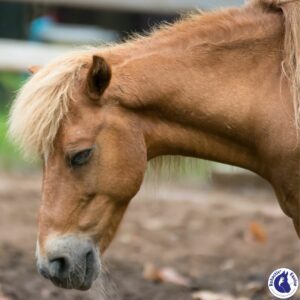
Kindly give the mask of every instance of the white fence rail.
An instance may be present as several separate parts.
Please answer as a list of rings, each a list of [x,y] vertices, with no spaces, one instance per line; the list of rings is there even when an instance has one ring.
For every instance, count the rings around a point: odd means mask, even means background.
[[[11,71],[25,71],[29,66],[36,65],[42,65],[46,63],[50,60],[72,49],[71,47],[60,46],[54,45],[45,44],[34,42],[12,40],[4,39],[0,39],[0,70]]]
[[[197,8],[205,9],[210,9],[221,6],[223,7],[240,5],[244,3],[244,0],[150,0],[83,0],[12,0],[15,2],[20,2],[37,3],[49,5],[57,5],[70,6],[85,7],[101,9],[128,10],[127,11],[153,12],[160,13],[176,13],[174,12],[189,10]]]

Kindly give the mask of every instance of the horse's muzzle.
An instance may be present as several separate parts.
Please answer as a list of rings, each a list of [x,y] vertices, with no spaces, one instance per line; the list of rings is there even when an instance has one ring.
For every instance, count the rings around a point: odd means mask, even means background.
[[[39,250],[37,254],[38,259],[37,264],[38,270],[41,275],[50,280],[56,285],[63,288],[71,289],[86,290],[90,288],[93,282],[98,276],[100,268],[100,261],[98,251],[92,242],[84,238],[78,238],[74,236],[65,236],[52,239],[46,243],[46,257],[40,256]]]

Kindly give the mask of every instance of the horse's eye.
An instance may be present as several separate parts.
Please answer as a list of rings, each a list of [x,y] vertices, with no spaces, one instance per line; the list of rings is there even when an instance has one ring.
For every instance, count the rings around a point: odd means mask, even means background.
[[[82,151],[76,153],[70,156],[69,157],[69,163],[71,167],[78,167],[83,165],[87,163],[89,160],[92,154],[93,150],[93,148],[89,148],[91,149],[86,149]]]

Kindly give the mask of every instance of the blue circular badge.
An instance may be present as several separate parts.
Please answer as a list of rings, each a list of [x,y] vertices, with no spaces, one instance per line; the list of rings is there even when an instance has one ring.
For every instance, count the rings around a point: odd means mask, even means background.
[[[285,268],[281,268],[276,270],[270,275],[270,276],[268,280],[268,286],[271,293],[278,298],[282,299],[286,299],[289,298],[295,294],[298,288],[298,278],[296,274],[292,271],[289,269]]]

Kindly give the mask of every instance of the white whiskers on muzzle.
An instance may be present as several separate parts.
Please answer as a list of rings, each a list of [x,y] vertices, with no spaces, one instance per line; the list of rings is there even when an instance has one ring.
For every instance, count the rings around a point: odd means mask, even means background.
[[[101,263],[101,256],[98,249],[92,240],[85,236],[73,235],[68,235],[60,236],[56,235],[46,240],[44,253],[40,253],[39,245],[37,245],[37,266],[39,273],[47,279],[51,280],[55,285],[64,288],[70,289],[87,290],[91,287],[101,271],[102,268]]]

